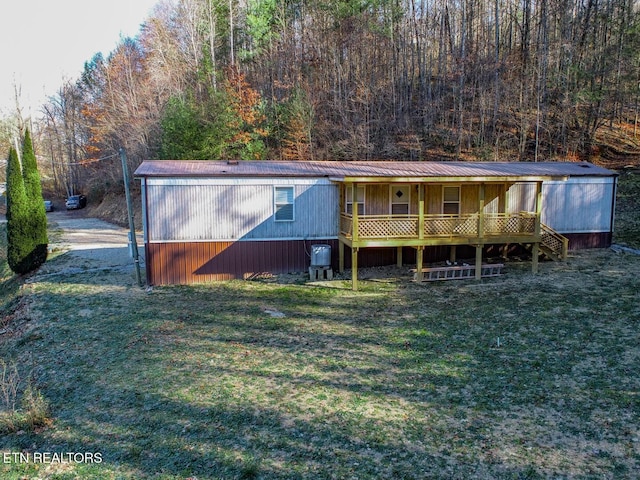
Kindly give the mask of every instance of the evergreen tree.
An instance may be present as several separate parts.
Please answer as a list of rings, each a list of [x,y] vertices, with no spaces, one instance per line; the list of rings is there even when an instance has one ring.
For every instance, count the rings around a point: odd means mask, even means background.
[[[42,195],[41,182],[29,130],[27,129],[24,136],[22,162],[22,174],[24,181],[25,192],[29,223],[29,234],[32,239],[32,249],[30,262],[32,266],[31,270],[35,269],[42,265],[46,260],[48,243],[47,230],[47,218]]]
[[[29,234],[29,215],[23,177],[17,151],[11,147],[7,164],[7,214],[7,258],[8,264],[12,271],[19,274],[27,273],[30,269],[30,255],[33,243]]]

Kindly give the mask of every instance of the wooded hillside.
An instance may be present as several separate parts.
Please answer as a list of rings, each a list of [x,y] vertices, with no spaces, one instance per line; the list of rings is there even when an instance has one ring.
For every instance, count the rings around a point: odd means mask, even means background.
[[[99,55],[87,62],[81,79],[65,84],[44,108],[39,153],[49,158],[57,180],[70,188],[81,179],[77,172],[84,159],[111,155],[124,146],[133,167],[144,158],[397,159],[543,160],[588,158],[596,148],[596,133],[614,127],[625,142],[635,143],[640,88],[640,39],[638,3],[630,0],[178,0],[160,2],[135,39],[123,39],[107,59]],[[101,180],[110,169],[118,176],[119,168],[101,168],[106,162],[96,162],[82,171],[100,170]]]

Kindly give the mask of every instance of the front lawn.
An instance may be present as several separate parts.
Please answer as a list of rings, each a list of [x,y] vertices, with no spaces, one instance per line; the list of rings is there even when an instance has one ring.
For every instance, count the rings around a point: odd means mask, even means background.
[[[0,436],[0,477],[4,479],[250,479],[399,479],[634,478],[640,470],[640,278],[640,256],[603,250],[572,252],[566,262],[542,262],[539,275],[530,274],[530,262],[508,262],[505,276],[491,279],[414,284],[398,280],[362,281],[358,292],[351,291],[348,283],[338,281],[319,286],[262,281],[217,283],[199,286],[138,289],[127,275],[104,272],[35,279],[23,285],[18,298],[5,302],[11,318],[0,338],[0,358],[18,364],[22,386],[34,385],[49,404],[49,423]],[[58,462],[33,461],[35,453],[85,452],[101,459]]]

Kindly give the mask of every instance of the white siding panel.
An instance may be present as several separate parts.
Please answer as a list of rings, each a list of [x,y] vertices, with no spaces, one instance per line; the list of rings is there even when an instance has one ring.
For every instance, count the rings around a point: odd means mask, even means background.
[[[611,226],[613,198],[615,187],[615,177],[572,177],[565,181],[543,181],[543,199],[542,222],[563,233],[611,232]],[[536,190],[535,183],[519,183],[512,186],[508,193],[509,201],[508,212],[529,211],[534,211]]]
[[[614,188],[614,178],[592,178],[590,182],[585,182],[584,179],[571,178],[565,182],[550,181],[543,184],[544,206],[542,214],[542,221],[559,232],[570,233],[611,232],[612,211]]]
[[[196,241],[256,239],[295,239],[337,237],[337,219],[338,205],[337,186],[327,182],[302,182],[298,184],[290,179],[283,181],[257,184],[245,181],[220,185],[210,181],[175,182],[148,182],[146,186],[150,205],[154,206],[150,211],[148,226],[150,241]],[[295,185],[295,222],[274,222],[274,185]]]

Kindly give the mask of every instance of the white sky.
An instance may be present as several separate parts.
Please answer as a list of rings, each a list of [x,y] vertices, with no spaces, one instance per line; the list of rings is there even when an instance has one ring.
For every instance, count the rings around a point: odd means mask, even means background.
[[[65,79],[76,80],[82,72],[85,62],[90,60],[97,52],[102,52],[105,57],[114,50],[121,37],[134,37],[139,33],[140,25],[146,20],[157,0],[0,0],[0,118],[15,109],[14,85],[21,89],[20,104],[25,109],[24,116],[40,117],[39,108],[49,96],[55,95]]]

